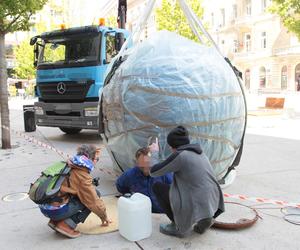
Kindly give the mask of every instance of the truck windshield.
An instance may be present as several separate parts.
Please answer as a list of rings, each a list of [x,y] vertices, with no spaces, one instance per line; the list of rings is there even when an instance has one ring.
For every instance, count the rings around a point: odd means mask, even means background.
[[[47,39],[45,38],[41,46],[38,62],[38,66],[58,66],[62,65],[66,66],[66,64],[70,65],[70,66],[79,64],[80,66],[84,64],[98,63],[100,58],[99,54],[100,48],[100,33],[90,33],[88,34],[72,35]]]

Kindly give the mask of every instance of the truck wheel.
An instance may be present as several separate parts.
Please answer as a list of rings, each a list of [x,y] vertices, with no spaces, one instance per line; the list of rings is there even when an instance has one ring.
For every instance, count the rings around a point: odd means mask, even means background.
[[[74,128],[60,127],[60,130],[67,134],[72,134],[70,135],[74,134],[78,134],[82,129],[78,128]]]

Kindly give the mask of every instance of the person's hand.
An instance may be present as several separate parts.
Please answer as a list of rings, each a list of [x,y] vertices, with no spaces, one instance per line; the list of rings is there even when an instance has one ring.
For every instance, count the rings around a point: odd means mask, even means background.
[[[101,219],[102,223],[101,225],[102,227],[106,227],[109,226],[110,222],[111,223],[113,222],[109,219],[107,218],[105,219]]]
[[[150,146],[149,144],[149,148],[150,152],[153,152],[151,153],[155,152],[159,152],[159,149],[158,138],[156,138],[154,144],[153,142]]]

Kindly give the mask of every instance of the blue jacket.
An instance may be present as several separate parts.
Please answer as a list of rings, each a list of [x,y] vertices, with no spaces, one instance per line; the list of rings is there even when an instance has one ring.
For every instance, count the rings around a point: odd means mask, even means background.
[[[131,193],[138,192],[143,194],[147,196],[151,199],[152,205],[152,212],[157,213],[161,213],[163,212],[159,205],[159,204],[152,190],[152,185],[157,182],[159,182],[167,184],[171,184],[173,178],[172,174],[167,174],[163,176],[157,177],[145,176],[141,170],[137,167],[136,167],[129,169],[122,174],[117,180],[116,182],[116,186],[118,191],[123,194],[127,193]]]

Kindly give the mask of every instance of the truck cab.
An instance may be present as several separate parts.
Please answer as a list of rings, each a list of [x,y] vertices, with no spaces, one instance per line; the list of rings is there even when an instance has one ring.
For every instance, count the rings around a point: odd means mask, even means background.
[[[34,64],[36,67],[36,95],[39,101],[34,103],[35,109],[36,124],[39,126],[58,127],[64,132],[68,134],[74,134],[80,132],[81,129],[98,129],[99,125],[97,105],[104,81],[105,73],[108,65],[121,48],[122,44],[129,34],[126,30],[93,25],[52,31],[44,33],[31,39],[30,44],[34,46]]]

